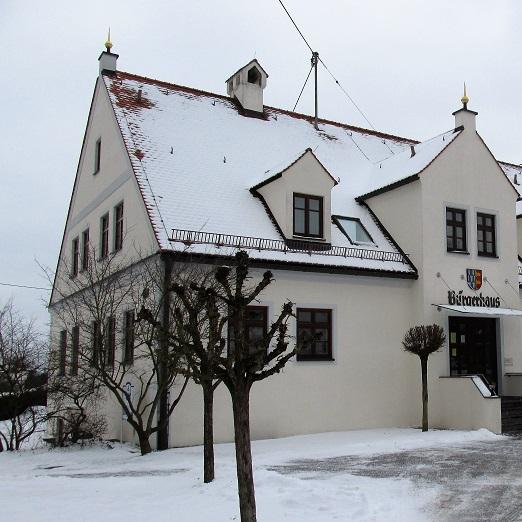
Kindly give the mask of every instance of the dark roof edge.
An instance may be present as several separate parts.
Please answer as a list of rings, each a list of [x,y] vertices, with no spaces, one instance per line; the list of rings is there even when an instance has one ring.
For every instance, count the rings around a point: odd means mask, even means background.
[[[377,216],[374,212],[369,206],[366,201],[360,201],[359,203],[366,208],[369,213],[376,224],[388,241],[393,244],[393,245],[406,261],[408,265],[412,268],[417,276],[418,278],[418,271],[416,267],[411,260],[398,244],[393,237],[385,227]]]
[[[393,183],[380,188],[370,192],[357,197],[354,199],[359,203],[364,203],[366,199],[382,194],[400,187],[406,185],[419,179],[419,174],[415,174],[397,181]]]
[[[250,259],[250,266],[256,268],[266,268],[307,272],[339,274],[404,279],[416,280],[418,277],[418,272],[405,272],[389,270],[337,266],[318,264],[303,263],[290,261]],[[173,256],[182,258],[185,262],[209,262],[209,264],[213,264],[224,263],[229,264],[234,256],[228,256],[204,253],[195,253],[174,251],[174,250],[163,249],[162,252]]]
[[[262,66],[257,59],[258,58],[253,58],[252,60],[236,70],[225,82],[226,83],[234,76],[240,71],[255,62],[261,69],[263,71],[267,78],[269,77],[268,73],[266,71]]]

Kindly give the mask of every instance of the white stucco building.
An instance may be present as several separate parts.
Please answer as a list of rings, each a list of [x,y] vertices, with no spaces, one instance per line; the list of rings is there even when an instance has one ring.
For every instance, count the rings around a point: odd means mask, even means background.
[[[316,130],[312,117],[266,106],[262,99],[268,75],[255,59],[227,79],[227,97],[119,71],[115,54],[106,51],[100,56],[100,74],[95,88],[62,244],[58,272],[72,266],[75,278],[81,267],[85,240],[103,255],[112,250],[131,260],[134,252],[161,253],[186,261],[212,264],[228,262],[239,247],[247,251],[260,274],[269,267],[277,280],[260,298],[257,320],[269,322],[287,298],[295,303],[297,319],[291,323],[291,334],[299,336],[304,329],[322,333],[321,341],[312,343],[287,365],[283,373],[256,384],[252,390],[251,423],[253,438],[374,427],[419,425],[421,405],[419,361],[402,350],[401,341],[409,326],[439,323],[447,334],[447,346],[429,359],[430,424],[437,427],[502,429],[502,397],[522,395],[522,346],[519,285],[519,257],[522,229],[516,215],[522,167],[497,161],[477,131],[477,113],[467,108],[468,100],[448,119],[447,129],[425,143],[320,119]],[[170,421],[169,445],[188,445],[202,442],[202,399],[199,387],[190,385]],[[215,399],[215,441],[233,440],[231,407],[226,388],[220,386]],[[121,409],[109,406],[109,437],[120,437]],[[59,299],[54,291],[50,309],[55,339],[60,329],[53,311]],[[116,358],[123,354],[122,341],[117,339]],[[490,396],[484,379],[499,396]],[[124,438],[132,440],[132,433],[125,427]]]

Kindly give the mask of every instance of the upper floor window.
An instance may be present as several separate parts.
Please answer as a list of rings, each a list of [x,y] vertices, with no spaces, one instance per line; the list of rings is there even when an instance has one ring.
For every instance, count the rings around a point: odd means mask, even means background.
[[[103,259],[108,255],[109,251],[109,214],[105,214],[100,221],[100,258]]]
[[[115,226],[114,235],[114,251],[118,251],[122,248],[123,236],[123,202],[122,202],[114,208],[114,222],[115,220],[114,228]]]
[[[294,194],[293,199],[293,231],[294,235],[319,238],[323,237],[323,198],[319,196],[306,195],[302,194]]]
[[[79,325],[75,325],[72,330],[72,339],[71,356],[71,360],[70,375],[74,376],[78,376],[79,357],[79,353],[80,333]]]
[[[96,174],[99,172],[101,163],[101,138],[99,138],[96,142],[95,146],[94,163],[94,174]]]
[[[496,246],[495,223],[495,216],[490,214],[481,213],[477,213],[477,241],[478,255],[494,257],[496,256]]]
[[[71,276],[75,278],[78,274],[79,268],[79,238],[77,237],[73,239],[72,244],[72,255],[71,272]]]
[[[89,251],[90,247],[89,240],[89,229],[86,229],[82,234],[82,244],[81,267],[82,270],[87,270],[89,263]]]
[[[135,341],[134,320],[134,310],[129,310],[124,312],[124,350],[123,363],[126,365],[132,365],[134,361],[134,345]]]
[[[446,210],[446,228],[447,250],[449,252],[467,252],[466,229],[466,211],[464,210],[451,208],[447,207]]]
[[[332,360],[332,311],[329,309],[321,309],[299,308],[296,310],[297,318],[297,339],[300,346],[297,355],[297,360]]]
[[[355,218],[339,216],[332,216],[339,228],[349,240],[350,242],[355,244],[360,243],[374,243],[370,235],[361,223],[359,219]]]
[[[67,339],[67,334],[66,330],[62,330],[60,333],[59,359],[58,374],[60,376],[64,376],[66,371],[66,361]]]

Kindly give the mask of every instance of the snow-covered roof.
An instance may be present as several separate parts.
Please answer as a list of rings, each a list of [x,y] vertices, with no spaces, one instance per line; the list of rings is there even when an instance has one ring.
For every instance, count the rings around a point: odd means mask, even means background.
[[[384,189],[409,178],[418,175],[432,163],[440,153],[456,139],[462,131],[453,129],[419,144],[413,145],[402,151],[392,155],[388,158],[373,165],[367,188],[360,198],[363,199]]]
[[[319,129],[314,128],[312,117],[266,106],[263,118],[246,117],[239,114],[236,102],[227,97],[121,72],[104,73],[103,77],[154,229],[161,248],[210,255],[232,255],[238,247],[250,248],[249,254],[253,259],[332,267],[398,272],[415,276],[416,270],[366,206],[357,202],[356,198],[419,172],[460,134],[452,130],[424,143],[326,120],[319,120]],[[331,176],[341,182],[332,189],[332,214],[359,218],[375,242],[375,246],[351,245],[345,235],[332,222],[331,243],[336,248],[329,252],[304,251],[282,247],[283,239],[262,202],[249,191],[253,186],[279,172],[303,154],[309,148]],[[415,155],[411,157],[411,145],[415,145]]]

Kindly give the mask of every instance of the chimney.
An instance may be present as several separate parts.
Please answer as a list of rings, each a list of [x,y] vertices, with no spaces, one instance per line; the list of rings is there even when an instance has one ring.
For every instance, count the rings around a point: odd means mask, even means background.
[[[111,52],[113,45],[110,38],[110,27],[109,29],[107,41],[104,43],[106,50],[101,53],[99,57],[99,70],[100,74],[104,71],[116,72],[117,66],[117,60],[119,55]]]
[[[266,82],[268,75],[255,58],[235,73],[226,81],[227,87],[227,94],[232,98],[237,100],[244,111],[246,115],[259,115],[263,113],[263,91],[266,86]]]
[[[476,117],[478,113],[467,108],[467,104],[469,103],[469,98],[467,95],[466,86],[464,82],[464,94],[461,99],[463,107],[460,109],[452,113],[455,118],[455,128],[462,127],[467,130],[476,131]]]

